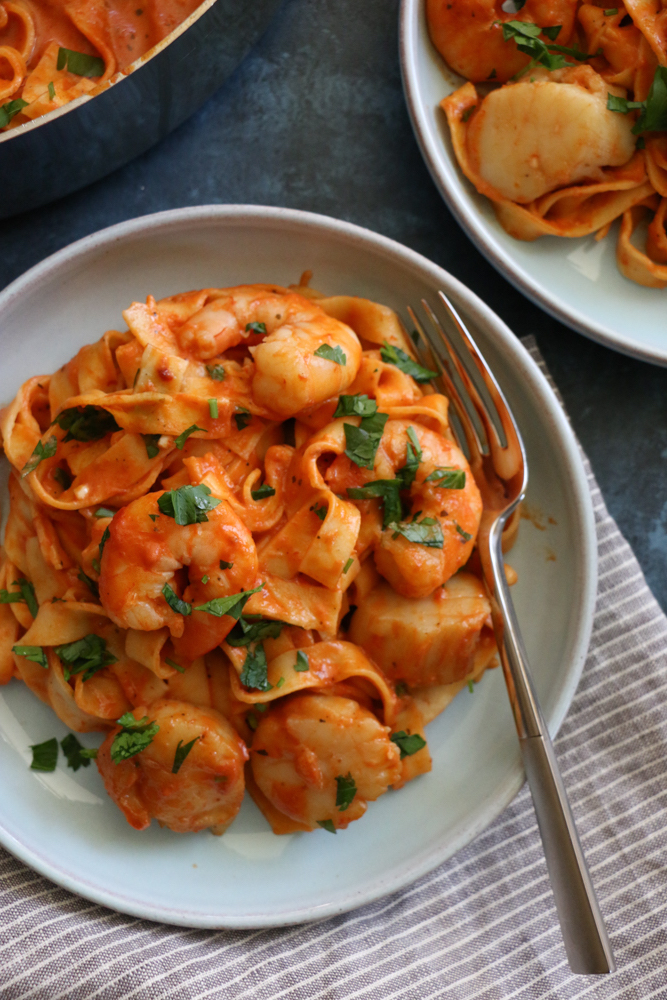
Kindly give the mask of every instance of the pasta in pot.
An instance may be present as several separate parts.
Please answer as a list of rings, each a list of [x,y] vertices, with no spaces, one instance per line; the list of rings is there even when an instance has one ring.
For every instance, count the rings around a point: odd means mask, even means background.
[[[106,733],[98,752],[83,749],[72,733],[61,743],[71,766],[87,766],[94,755],[106,789],[133,827],[144,830],[154,818],[174,831],[225,830],[239,811],[246,787],[276,833],[323,829],[334,833],[363,816],[370,802],[432,768],[423,726],[495,661],[488,598],[470,566],[483,505],[470,468],[449,432],[447,400],[427,385],[432,374],[417,364],[398,319],[387,307],[358,298],[319,296],[303,278],[299,286],[252,285],[195,291],[128,306],[125,332],[109,331],[51,376],[30,378],[0,415],[3,449],[12,466],[9,484],[10,507],[0,565],[0,683],[21,679],[75,733]]]
[[[530,242],[544,235],[605,238],[613,221],[621,218],[617,247],[617,264],[624,276],[645,286],[662,288],[667,285],[667,237],[665,230],[667,111],[667,52],[659,19],[650,6],[632,1],[610,9],[595,0],[528,0],[511,13],[497,0],[427,0],[427,17],[432,41],[451,67],[469,80],[440,102],[450,128],[454,152],[462,171],[479,192],[491,200],[499,222],[512,237]],[[649,228],[644,250],[631,240],[637,225],[648,216]]]

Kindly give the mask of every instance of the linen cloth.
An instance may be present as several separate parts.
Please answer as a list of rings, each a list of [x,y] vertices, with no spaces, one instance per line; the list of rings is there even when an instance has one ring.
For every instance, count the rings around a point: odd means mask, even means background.
[[[0,852],[0,997],[4,1000],[158,1000],[318,998],[329,1000],[403,1000],[531,1000],[542,997],[638,1000],[667,994],[667,620],[650,592],[635,557],[608,512],[586,460],[596,520],[599,551],[599,588],[592,640],[582,680],[555,746],[616,956],[618,971],[610,977],[574,977],[567,965],[530,797],[526,786],[495,823],[464,850],[412,886],[354,912],[314,924],[276,930],[212,932],[165,926],[124,916],[74,896],[31,871],[4,851]],[[539,364],[536,344],[524,341]]]

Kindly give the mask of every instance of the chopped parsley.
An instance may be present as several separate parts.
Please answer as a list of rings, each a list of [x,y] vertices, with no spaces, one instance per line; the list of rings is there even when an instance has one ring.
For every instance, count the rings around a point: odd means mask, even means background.
[[[243,407],[237,407],[237,410],[234,414],[234,418],[238,431],[244,430],[250,423],[252,419],[252,415],[249,410]]]
[[[72,675],[83,674],[83,681],[87,681],[99,670],[117,661],[117,657],[108,650],[106,641],[96,634],[91,633],[76,641],[55,647],[55,652],[63,664],[63,675],[67,682]]]
[[[353,565],[354,561],[353,557],[349,557],[343,569],[343,574],[346,574],[352,565]]]
[[[20,113],[29,103],[20,98],[17,98],[0,106],[0,128],[6,127],[16,115]]]
[[[215,398],[208,398],[209,413],[212,419],[217,419],[219,414],[218,413],[218,400]]]
[[[162,589],[162,593],[171,609],[177,613],[186,616],[190,615],[192,611],[192,605],[178,597],[169,584],[165,584]]]
[[[262,322],[252,322],[246,324],[245,331],[248,332],[253,332],[262,335],[266,335],[267,331],[266,324]]]
[[[403,760],[406,756],[411,756],[426,746],[426,741],[418,734],[410,734],[402,730],[395,733],[391,734],[390,738],[398,747],[400,751],[400,759]]]
[[[66,758],[67,766],[76,771],[81,767],[89,767],[91,759],[96,759],[98,753],[97,749],[92,749],[84,748],[75,735],[72,732],[61,740],[60,745]]]
[[[277,682],[275,686],[277,689],[282,687],[283,686],[285,682],[285,678],[281,676]]]
[[[55,436],[51,436],[44,444],[39,440],[30,458],[21,471],[21,478],[25,478],[29,474],[36,469],[42,460],[53,457],[56,453],[57,447],[57,440]]]
[[[567,56],[578,61],[584,61],[589,57],[588,53],[583,52],[578,49],[568,48],[553,44],[561,31],[562,25],[542,27],[529,22],[515,21],[502,22],[503,39],[507,42],[513,39],[516,43],[517,49],[523,53],[531,56],[531,62],[513,78],[517,79],[538,64],[544,65],[548,70],[555,70],[571,65],[564,57]],[[540,34],[544,34],[552,44],[545,42],[540,38]]]
[[[467,686],[470,693],[474,693],[474,683],[472,679],[471,678],[468,682]]]
[[[182,450],[186,442],[190,435],[197,431],[205,431],[205,429],[193,424],[176,437],[174,443],[177,449]]]
[[[472,105],[467,108],[464,111],[461,115],[461,122],[466,123],[472,115],[476,109],[478,105]]]
[[[428,475],[424,481],[433,483],[438,488],[459,490],[465,488],[466,478],[466,474],[464,470],[445,467],[441,467],[436,469]]]
[[[34,585],[24,577],[13,581],[12,586],[19,586],[19,591],[8,592],[4,589],[0,590],[0,604],[13,603],[25,603],[34,619],[37,615],[39,606],[36,598]]]
[[[117,764],[134,756],[148,747],[159,730],[159,725],[154,722],[149,722],[148,715],[137,721],[131,712],[127,712],[116,721],[122,728],[116,735],[111,745],[110,754],[112,761]]]
[[[174,519],[177,525],[184,526],[208,521],[206,513],[219,505],[221,500],[211,496],[211,491],[209,487],[202,484],[195,486],[189,484],[164,493],[157,499],[158,507],[161,513]]]
[[[171,773],[176,774],[178,773],[183,763],[196,742],[201,737],[196,737],[192,740],[183,746],[183,740],[179,740],[176,749]]]
[[[262,500],[275,495],[276,491],[274,488],[267,484],[262,484],[259,488],[251,490],[251,495],[253,500],[258,501]]]
[[[607,16],[614,16],[618,14],[618,8],[612,8],[608,9],[604,9],[604,15]]]
[[[44,772],[54,772],[56,768],[58,753],[58,743],[55,737],[43,743],[31,746],[33,757],[30,767],[32,770]]]
[[[455,523],[456,530],[462,538],[464,542],[471,541],[472,535],[467,532],[457,523]]]
[[[209,377],[215,381],[223,381],[226,377],[226,372],[224,367],[220,364],[216,364],[212,365],[206,365],[206,371]]]
[[[364,500],[379,498],[383,505],[383,527],[387,527],[391,523],[401,520],[402,510],[399,492],[403,487],[402,479],[392,480],[375,480],[362,487],[349,487],[346,492],[351,499]]]
[[[94,515],[97,518],[115,517],[116,511],[112,509],[104,507],[99,507]]]
[[[53,81],[49,81],[48,88],[49,98],[52,102],[55,98],[56,93],[55,88]]]
[[[315,513],[318,518],[322,521],[324,521],[326,517],[328,509],[325,503],[321,505],[314,504],[310,509],[310,510]]]
[[[654,76],[646,101],[642,102],[628,101],[627,99],[608,94],[607,103],[607,108],[612,111],[626,113],[631,110],[641,109],[641,113],[637,121],[632,129],[632,133],[636,135],[643,132],[663,131],[667,130],[667,67],[657,66]]]
[[[99,555],[99,559],[101,560],[105,546],[110,537],[110,530],[108,524],[104,530],[98,548]],[[100,571],[98,568],[98,572]]]
[[[351,772],[348,772],[347,776],[340,775],[336,777],[337,788],[336,801],[336,807],[341,811],[347,810],[355,797],[357,792],[356,782],[352,777]]]
[[[75,440],[81,442],[88,442],[101,439],[107,435],[121,429],[112,414],[100,407],[89,405],[63,410],[56,418],[54,423],[67,432],[64,438],[64,442]]]
[[[427,369],[411,359],[409,355],[399,348],[389,344],[386,340],[381,349],[381,357],[384,362],[395,365],[399,370],[412,377],[416,382],[425,383],[438,376],[438,373]]]
[[[375,457],[384,429],[388,415],[380,412],[376,412],[370,416],[362,418],[358,427],[353,424],[345,424],[344,429],[346,441],[345,455],[359,467],[373,469]]]
[[[403,484],[402,488],[409,489],[414,481],[418,469],[423,457],[416,433],[413,427],[408,427],[407,431],[408,441],[406,449],[406,464],[401,468],[397,470],[397,477],[401,480]]]
[[[266,657],[262,642],[258,642],[253,651],[249,647],[240,677],[241,682],[245,687],[261,691],[267,691],[271,690],[273,686],[268,682],[268,669]]]
[[[403,681],[398,681],[395,685],[395,691],[397,696],[401,697],[408,694],[408,688],[407,684]]]
[[[359,416],[364,417],[371,416],[377,412],[377,404],[375,400],[371,399],[366,395],[340,395],[335,413],[334,418],[345,416]]]
[[[333,346],[325,343],[314,351],[315,356],[325,359],[342,366],[346,366],[347,361],[346,356],[341,347],[337,345]]]
[[[17,655],[22,656],[32,662],[35,662],[47,670],[48,664],[47,656],[43,648],[39,646],[23,645],[14,645],[11,650]]]
[[[93,596],[99,601],[99,588],[97,582],[89,576],[80,568],[77,576],[80,581],[85,584]]]
[[[53,477],[59,484],[64,491],[68,490],[72,484],[73,478],[68,471],[58,465],[53,471]]]
[[[335,835],[337,832],[333,822],[331,819],[326,819],[324,820],[318,820],[317,823],[321,828]]]
[[[62,47],[60,47],[58,51],[56,70],[61,70],[65,68],[70,72],[76,75],[90,78],[95,77],[100,77],[104,74],[105,68],[104,62],[102,58]]]
[[[259,586],[249,591],[244,591],[220,598],[216,598],[203,605],[196,606],[194,610],[204,611],[217,617],[228,615],[238,621],[248,600],[253,594],[259,592],[264,586],[263,582]]]
[[[219,566],[221,570],[224,570],[233,568],[234,563],[232,562],[228,562],[224,560],[220,560],[219,562]]]
[[[411,522],[395,522],[386,526],[394,531],[392,538],[397,538],[399,534],[406,538],[410,542],[439,549],[443,549],[444,537],[440,523],[436,518],[424,517],[421,522],[417,522],[415,514]]]
[[[277,638],[280,634],[285,623],[281,621],[269,619],[254,615],[246,617],[240,616],[236,624],[226,638],[226,642],[231,646],[236,648],[250,645],[250,643],[260,641],[266,638]]]
[[[145,445],[148,458],[152,459],[158,456],[159,450],[158,442],[161,435],[159,434],[142,434]]]
[[[181,673],[185,673],[186,669],[182,666],[172,659],[165,657],[165,663],[175,669]]]
[[[309,663],[307,655],[301,650],[297,650],[296,662],[293,669],[297,672],[305,672],[309,671]]]

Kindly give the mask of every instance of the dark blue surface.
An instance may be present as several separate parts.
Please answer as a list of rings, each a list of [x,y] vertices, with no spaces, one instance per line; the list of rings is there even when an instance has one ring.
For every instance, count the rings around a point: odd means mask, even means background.
[[[470,286],[521,336],[534,334],[563,396],[576,431],[588,453],[610,509],[637,554],[658,599],[667,608],[667,498],[664,487],[667,460],[667,371],[618,355],[570,331],[521,297],[476,251],[445,208],[421,160],[411,129],[402,94],[397,48],[398,0],[286,0],[270,29],[223,88],[194,117],[154,149],[107,178],[52,205],[3,223],[0,232],[0,285],[4,286],[33,264],[72,241],[123,219],[169,208],[208,203],[251,203],[295,207],[343,218],[385,234],[428,256]]]

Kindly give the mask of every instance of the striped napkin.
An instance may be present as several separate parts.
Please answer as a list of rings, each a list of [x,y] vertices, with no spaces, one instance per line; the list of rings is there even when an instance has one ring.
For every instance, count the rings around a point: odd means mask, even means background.
[[[317,998],[332,1000],[409,998],[413,1000],[508,1000],[666,997],[667,985],[667,621],[648,588],[635,557],[608,512],[586,462],[596,519],[599,550],[599,595],[591,645],[582,682],[555,745],[617,958],[618,971],[612,977],[578,977],[569,973],[530,797],[526,787],[497,821],[465,849],[415,885],[354,912],[315,924],[275,930],[206,932],[160,925],[120,915],[74,896],[0,851],[0,997],[4,1000],[158,1000]],[[534,341],[525,344],[540,364]]]

